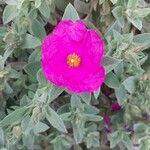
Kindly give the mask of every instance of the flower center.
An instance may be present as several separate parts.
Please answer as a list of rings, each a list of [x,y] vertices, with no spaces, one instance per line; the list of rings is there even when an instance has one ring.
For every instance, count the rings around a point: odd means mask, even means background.
[[[71,67],[78,67],[80,63],[80,61],[81,61],[79,56],[75,53],[71,53],[73,54],[69,54],[67,57],[67,61],[66,59],[68,65]]]

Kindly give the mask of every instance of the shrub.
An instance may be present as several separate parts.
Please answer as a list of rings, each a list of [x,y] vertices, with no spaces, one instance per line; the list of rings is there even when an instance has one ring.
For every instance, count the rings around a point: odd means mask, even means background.
[[[136,149],[141,150],[150,150],[150,82],[150,35],[149,31],[150,9],[150,5],[148,0],[71,0],[5,0],[0,2],[0,105],[0,146],[1,150],[31,149],[44,149],[65,150],[74,149],[78,150],[93,149],[132,150]],[[57,24],[62,20],[69,19],[76,22],[79,18],[85,23],[88,29],[93,29],[105,40],[105,50],[102,64],[105,69],[105,80],[101,88],[94,92],[87,92],[78,93],[70,91],[63,87],[57,86],[51,83],[46,80],[40,66],[41,56],[41,41],[46,35],[51,34]]]

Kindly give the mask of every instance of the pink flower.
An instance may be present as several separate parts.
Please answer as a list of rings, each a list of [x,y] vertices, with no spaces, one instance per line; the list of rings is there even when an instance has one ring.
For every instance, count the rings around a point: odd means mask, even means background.
[[[121,109],[121,107],[118,102],[114,101],[116,102],[112,102],[111,107],[111,111],[117,111]]]
[[[42,61],[41,63],[43,72],[47,80],[51,82],[57,86],[61,86],[66,88],[71,91],[79,93],[80,92],[91,92],[95,91],[100,87],[104,80],[105,74],[103,66],[102,67],[101,62],[104,50],[104,43],[100,36],[92,29],[87,29],[84,23],[80,19],[75,22],[68,20],[64,20],[59,23],[55,28],[53,32],[44,38],[42,44]]]
[[[103,116],[103,120],[104,124],[108,125],[110,123],[110,119],[109,115],[105,114]]]

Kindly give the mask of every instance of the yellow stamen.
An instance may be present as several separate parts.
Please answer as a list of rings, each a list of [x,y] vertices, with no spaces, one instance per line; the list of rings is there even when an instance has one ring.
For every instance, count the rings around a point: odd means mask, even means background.
[[[80,63],[80,61],[81,61],[79,56],[75,53],[71,53],[73,54],[69,54],[67,57],[67,61],[66,59],[68,65],[71,67],[78,67]]]

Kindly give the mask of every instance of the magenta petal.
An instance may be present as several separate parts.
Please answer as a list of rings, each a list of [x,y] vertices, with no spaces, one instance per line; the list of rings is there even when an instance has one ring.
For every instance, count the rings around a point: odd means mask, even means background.
[[[105,114],[103,116],[103,120],[104,124],[108,125],[110,123],[110,119],[109,115]]]
[[[43,73],[47,80],[53,83],[57,86],[61,86],[71,91],[79,93],[82,92],[91,92],[95,91],[100,87],[104,80],[105,74],[104,68],[101,63],[102,58],[104,51],[104,42],[100,37],[95,31],[91,29],[87,29],[84,23],[80,20],[74,22],[70,20],[66,20],[60,22],[55,28],[53,32],[44,38],[41,47],[42,51],[42,55],[41,64]],[[80,64],[76,67],[72,67],[68,65],[66,57],[71,54],[76,54],[80,59]]]
[[[111,111],[117,111],[121,109],[121,107],[117,101],[116,102],[112,102],[111,107]]]

